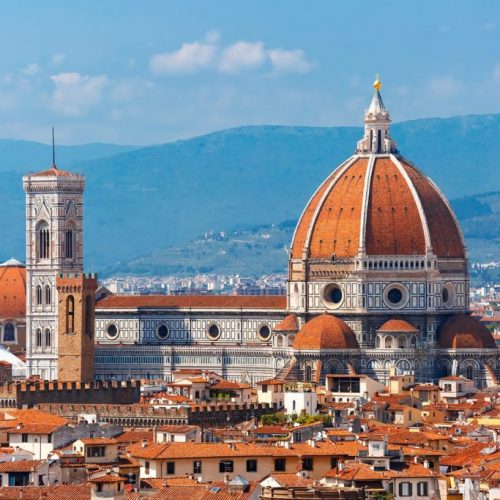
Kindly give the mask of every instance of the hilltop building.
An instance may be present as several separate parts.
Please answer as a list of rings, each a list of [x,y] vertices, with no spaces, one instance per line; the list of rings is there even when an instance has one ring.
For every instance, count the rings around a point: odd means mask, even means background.
[[[365,130],[354,154],[333,171],[312,196],[297,224],[291,247],[287,296],[129,296],[106,294],[97,301],[95,315],[95,375],[97,379],[162,378],[169,380],[174,369],[201,369],[220,373],[223,377],[250,383],[271,379],[324,383],[328,374],[364,374],[385,384],[392,370],[413,375],[416,382],[434,380],[446,375],[463,375],[481,387],[496,382],[499,372],[498,348],[490,332],[469,315],[469,283],[467,253],[461,232],[449,203],[433,182],[399,153],[390,133],[390,115],[382,100],[377,79],[372,100],[365,114]],[[27,197],[27,339],[29,373],[46,378],[62,377],[73,354],[88,360],[87,321],[79,321],[80,339],[87,347],[73,345],[70,358],[61,338],[70,309],[66,307],[59,317],[56,305],[69,296],[55,281],[58,274],[81,273],[83,261],[82,204],[84,177],[53,168],[23,178]],[[85,316],[85,297],[81,295],[83,309],[73,309],[73,313]],[[83,363],[79,364],[81,376],[86,377]]]

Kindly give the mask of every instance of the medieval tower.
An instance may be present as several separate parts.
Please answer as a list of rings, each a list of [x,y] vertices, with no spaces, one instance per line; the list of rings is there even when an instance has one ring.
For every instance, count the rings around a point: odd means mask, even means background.
[[[49,169],[23,176],[23,185],[26,195],[26,307],[27,373],[28,377],[36,375],[45,380],[55,380],[58,374],[58,310],[59,298],[55,278],[60,274],[76,273],[81,274],[83,270],[83,193],[85,186],[84,176],[58,169],[54,163]]]

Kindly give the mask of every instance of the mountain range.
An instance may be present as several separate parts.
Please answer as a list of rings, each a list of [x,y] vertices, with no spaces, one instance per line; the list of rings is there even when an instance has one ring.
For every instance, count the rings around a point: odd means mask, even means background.
[[[211,228],[231,234],[274,224],[279,228],[283,221],[295,221],[317,186],[339,163],[353,152],[363,129],[355,127],[313,127],[253,126],[226,130],[191,139],[142,148],[131,146],[96,145],[57,147],[58,166],[84,173],[88,179],[85,197],[85,257],[87,270],[122,272],[146,256],[155,254],[168,247],[181,250]],[[415,163],[437,183],[448,197],[462,199],[456,209],[465,211],[465,232],[469,223],[474,233],[477,223],[467,221],[468,214],[479,210],[479,217],[490,217],[498,227],[498,213],[485,198],[470,197],[476,193],[490,192],[499,185],[498,139],[500,131],[500,115],[471,115],[444,119],[436,118],[396,123],[390,129],[401,153]],[[50,147],[19,141],[13,146],[7,141],[0,141],[0,221],[4,221],[1,233],[0,258],[24,258],[24,200],[21,177],[26,172],[46,168],[50,163]],[[496,249],[495,239],[486,227],[480,239]],[[145,261],[140,272],[154,272]]]

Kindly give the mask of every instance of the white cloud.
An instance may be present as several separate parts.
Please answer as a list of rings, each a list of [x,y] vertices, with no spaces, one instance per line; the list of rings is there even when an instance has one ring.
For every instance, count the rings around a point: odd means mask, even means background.
[[[60,66],[64,61],[66,57],[64,53],[59,52],[52,55],[50,64],[55,67]]]
[[[429,92],[436,98],[448,98],[456,96],[463,88],[463,83],[453,77],[441,76],[439,77],[435,77],[431,79],[428,85]]]
[[[37,64],[36,63],[32,63],[23,68],[21,71],[24,75],[29,76],[33,76],[41,71],[41,67]]]
[[[55,89],[52,98],[52,106],[58,111],[64,114],[71,115],[81,115],[91,107],[100,101],[103,90],[109,82],[107,75],[91,76],[85,75],[75,72],[68,72],[50,76],[55,85]]]
[[[226,73],[235,73],[241,70],[245,70],[254,69],[262,65],[266,60],[266,54],[263,42],[252,42],[239,41],[225,48],[222,52],[219,64],[219,71]]]
[[[299,73],[303,74],[311,71],[312,65],[305,56],[304,51],[298,49],[292,50],[272,49],[268,51],[268,55],[271,61],[273,68],[276,73]]]
[[[313,65],[307,58],[303,50],[268,49],[262,41],[250,42],[241,40],[225,47],[219,45],[220,34],[216,31],[209,31],[203,41],[196,41],[182,44],[177,51],[155,54],[150,59],[150,69],[157,74],[183,74],[196,73],[203,70],[211,70],[223,73],[234,74],[244,71],[255,70],[259,68],[270,67],[275,75],[289,73],[305,74],[313,69]]]
[[[192,43],[184,43],[179,50],[172,52],[157,54],[153,56],[150,61],[150,66],[154,73],[171,73],[175,74],[192,73],[205,68],[213,63],[217,49],[215,45],[211,43],[194,42]]]

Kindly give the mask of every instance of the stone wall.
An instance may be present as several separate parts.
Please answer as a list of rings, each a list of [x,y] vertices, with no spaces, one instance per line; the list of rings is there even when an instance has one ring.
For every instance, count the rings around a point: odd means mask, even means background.
[[[140,402],[140,381],[80,383],[76,382],[42,382],[21,382],[0,384],[0,406],[15,406],[19,408],[27,408],[49,403],[100,404],[131,404]]]

